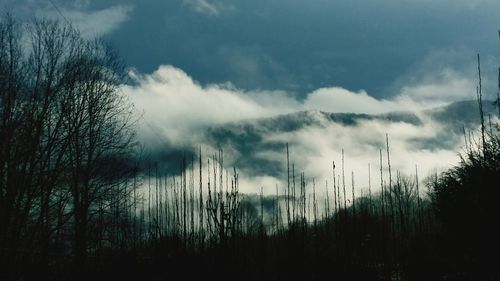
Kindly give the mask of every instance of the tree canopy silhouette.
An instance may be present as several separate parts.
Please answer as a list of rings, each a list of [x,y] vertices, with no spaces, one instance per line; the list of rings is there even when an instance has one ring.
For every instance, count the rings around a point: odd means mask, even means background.
[[[457,272],[469,269],[478,277],[496,268],[496,255],[500,249],[500,206],[498,202],[500,195],[500,137],[498,133],[498,126],[495,131],[491,130],[487,136],[485,142],[479,145],[469,144],[468,149],[461,157],[461,162],[455,167],[451,169],[435,180],[433,184],[433,204],[437,215],[443,227],[442,240],[443,244],[447,246],[445,254],[454,262]]]
[[[73,27],[42,19],[26,25],[19,23],[8,14],[0,19],[0,248],[0,263],[8,270],[2,274],[19,274],[27,268],[17,268],[22,264],[49,264],[57,256],[63,257],[70,253],[74,260],[75,270],[84,266],[89,249],[95,250],[110,226],[107,217],[115,203],[124,199],[127,192],[122,181],[131,170],[130,165],[116,165],[118,159],[125,159],[131,154],[134,143],[133,116],[129,105],[118,90],[123,78],[123,67],[115,51],[98,39],[84,39]]]

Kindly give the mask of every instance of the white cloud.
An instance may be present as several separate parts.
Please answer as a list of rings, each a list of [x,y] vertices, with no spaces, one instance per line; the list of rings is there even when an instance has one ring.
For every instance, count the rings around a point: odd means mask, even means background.
[[[304,103],[304,106],[309,109],[315,109],[330,112],[341,112],[364,113],[379,113],[393,111],[401,109],[401,102],[386,100],[378,100],[370,96],[364,91],[354,92],[338,87],[334,87],[332,88],[325,88],[319,89],[309,94]]]
[[[191,9],[196,12],[207,16],[211,16],[215,17],[230,12],[235,11],[237,3],[234,3],[234,1],[226,0],[183,0],[183,3]]]
[[[469,99],[474,99],[476,95],[476,86],[478,82],[476,53],[471,50],[465,49],[450,49],[448,50],[435,50],[430,52],[423,58],[410,67],[408,72],[404,73],[394,82],[392,91],[397,92],[398,98],[407,98],[422,104],[430,104],[435,103],[440,104],[460,100]],[[495,89],[490,88],[495,83],[490,83],[491,69],[496,69],[496,60],[488,57],[482,59],[482,69],[483,89],[485,93]],[[497,75],[493,73],[493,78]]]
[[[412,1],[419,4],[427,4],[425,5],[434,4],[445,4],[454,5],[459,7],[463,6],[469,9],[475,9],[484,4],[492,3],[494,4],[497,2],[494,0],[410,0]]]
[[[219,14],[219,10],[216,6],[216,5],[211,3],[207,0],[184,0],[184,2],[197,12],[208,15],[212,16],[216,16]]]
[[[275,141],[290,142],[291,160],[306,173],[308,177],[332,182],[332,161],[336,162],[337,174],[341,174],[341,157],[343,148],[345,155],[345,169],[346,185],[351,186],[351,171],[355,172],[355,182],[359,192],[361,188],[367,191],[368,183],[368,164],[371,164],[372,190],[379,190],[380,180],[379,150],[382,149],[383,157],[384,180],[388,182],[387,167],[387,156],[385,148],[385,133],[389,135],[391,162],[394,175],[399,171],[410,175],[414,174],[415,166],[419,167],[421,179],[434,168],[442,169],[450,167],[459,161],[456,151],[460,148],[457,144],[456,149],[437,149],[433,150],[423,149],[417,149],[410,144],[417,138],[437,138],[439,133],[442,129],[441,125],[427,119],[422,125],[416,125],[400,122],[389,122],[377,120],[362,121],[356,126],[344,126],[340,124],[331,123],[325,127],[319,128],[311,127],[288,133],[269,134],[266,141]],[[275,159],[283,161],[284,156],[275,155]]]
[[[445,70],[443,75],[447,78],[441,81],[436,81],[431,83],[412,86],[406,86],[401,89],[401,96],[408,97],[420,103],[424,103],[428,104],[430,103],[454,101],[464,99],[470,99],[474,96],[476,89],[475,82],[468,78],[455,76],[450,70]]]
[[[83,9],[75,8],[71,8],[60,7],[59,9],[64,17],[71,22],[74,27],[79,30],[84,37],[101,36],[112,32],[119,28],[120,26],[130,18],[130,14],[133,10],[132,6],[124,5],[117,5],[105,9],[93,11],[87,11]],[[62,20],[61,16],[55,8],[49,7],[46,9],[42,9],[36,13],[39,16]],[[86,4],[78,4],[77,7]]]
[[[165,138],[170,142],[180,144],[203,132],[200,130],[207,126],[216,125],[239,120],[273,116],[277,114],[293,112],[299,104],[282,92],[267,92],[245,93],[233,88],[229,85],[211,85],[204,88],[198,84],[182,70],[169,66],[163,66],[151,75],[141,76],[133,74],[139,84],[135,86],[124,86],[123,91],[130,96],[137,108],[144,111],[145,119],[164,131]]]
[[[314,91],[307,96],[304,105],[307,109],[316,109],[331,112],[341,112],[368,113],[375,114],[393,111],[412,111],[435,107],[442,106],[451,102],[462,100],[469,100],[475,98],[476,84],[477,82],[469,77],[455,71],[449,68],[444,68],[435,76],[432,79],[427,76],[423,79],[405,85],[401,85],[396,96],[388,99],[377,99],[368,95],[366,91],[353,92],[339,87],[323,88]]]
[[[403,98],[412,100],[421,104],[440,104],[458,100],[471,99],[475,97],[477,81],[477,74],[473,71],[478,69],[474,66],[470,60],[468,66],[462,66],[461,68],[468,70],[464,72],[459,72],[447,64],[439,60],[451,58],[444,58],[444,55],[438,52],[429,55],[421,64],[418,69],[403,77],[399,82],[399,98]],[[448,54],[449,57],[455,57],[457,53],[453,55]],[[488,81],[483,77],[483,83]]]

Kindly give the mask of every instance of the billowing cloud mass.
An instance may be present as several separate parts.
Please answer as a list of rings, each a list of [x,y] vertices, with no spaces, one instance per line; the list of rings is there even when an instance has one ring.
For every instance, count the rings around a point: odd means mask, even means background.
[[[351,171],[355,173],[356,185],[366,188],[368,179],[368,163],[372,168],[372,180],[376,190],[379,168],[379,149],[383,150],[384,172],[387,176],[386,133],[389,137],[392,168],[413,175],[417,165],[423,178],[432,168],[445,169],[457,163],[461,145],[461,137],[451,125],[442,123],[432,116],[430,108],[441,106],[465,98],[468,91],[473,88],[474,81],[453,72],[445,73],[446,79],[426,80],[419,84],[401,87],[400,94],[390,99],[381,100],[371,97],[363,90],[355,92],[339,87],[322,88],[309,93],[304,100],[282,91],[242,91],[228,84],[202,86],[181,70],[172,66],[163,66],[149,76],[131,72],[135,85],[124,85],[122,90],[143,114],[142,137],[146,142],[161,138],[164,146],[160,143],[159,150],[195,148],[201,145],[209,152],[220,146],[224,149],[226,157],[225,162],[228,166],[234,165],[241,170],[242,185],[247,192],[256,192],[258,187],[265,186],[274,191],[275,184],[283,185],[286,157],[285,144],[289,142],[292,160],[299,171],[304,171],[309,179],[314,178],[324,186],[324,179],[331,181],[332,160],[340,167],[341,150],[344,150],[346,181],[351,184]],[[390,114],[397,111],[405,113],[400,116]],[[345,115],[334,115],[341,112],[350,113]],[[456,95],[448,93],[456,91]]]
[[[205,87],[200,86],[181,70],[170,66],[163,66],[151,75],[139,76],[132,74],[137,80],[138,86],[124,86],[123,91],[129,95],[137,108],[144,111],[145,119],[152,123],[164,132],[164,136],[168,141],[177,145],[184,143],[187,139],[191,139],[208,126],[219,125],[229,122],[255,118],[270,117],[278,114],[289,113],[300,107],[299,103],[282,92],[269,92],[247,93],[241,92],[229,85],[212,85]]]

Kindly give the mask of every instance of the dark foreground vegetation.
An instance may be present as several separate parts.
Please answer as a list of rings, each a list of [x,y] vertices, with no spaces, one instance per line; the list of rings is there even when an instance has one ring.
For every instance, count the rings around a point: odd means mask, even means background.
[[[332,163],[332,176],[324,186],[300,172],[290,162],[287,146],[286,186],[266,195],[246,195],[239,192],[239,179],[236,170],[225,171],[222,150],[210,157],[192,156],[179,159],[179,171],[165,171],[156,163],[143,160],[138,154],[134,138],[132,109],[117,91],[123,80],[123,69],[115,53],[100,41],[83,39],[71,28],[43,20],[23,27],[7,16],[2,18],[0,27],[0,280],[188,280],[201,279],[230,280],[499,280],[500,222],[500,137],[498,125],[485,126],[481,106],[481,88],[477,90],[482,127],[478,140],[466,136],[466,147],[459,165],[440,175],[436,174],[419,181],[418,172],[408,176],[391,170],[389,142],[380,152],[380,164],[371,171],[368,188],[361,194],[353,179],[347,184],[343,163]]]

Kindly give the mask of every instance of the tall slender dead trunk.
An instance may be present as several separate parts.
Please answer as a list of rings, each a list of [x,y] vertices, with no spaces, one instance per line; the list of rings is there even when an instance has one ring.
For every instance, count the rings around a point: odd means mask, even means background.
[[[343,192],[344,210],[348,209],[347,208],[346,199],[346,192],[345,179],[345,175],[344,156],[344,151],[342,148],[342,180]]]
[[[287,142],[286,146],[287,160],[287,186],[286,199],[287,217],[287,224],[289,227],[290,223],[290,171],[289,152],[289,147]]]

